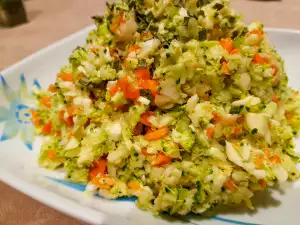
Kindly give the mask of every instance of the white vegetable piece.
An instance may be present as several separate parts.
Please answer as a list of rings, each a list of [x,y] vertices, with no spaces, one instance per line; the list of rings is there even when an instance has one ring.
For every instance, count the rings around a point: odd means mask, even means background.
[[[68,150],[73,149],[78,147],[80,143],[74,136],[72,136],[67,144],[65,148],[65,150]]]
[[[286,181],[287,181],[288,177],[288,173],[287,172],[282,166],[279,166],[274,169],[273,170],[279,182],[282,183]]]
[[[233,101],[232,106],[240,106],[249,105],[247,106],[255,105],[259,104],[261,102],[260,98],[252,96],[249,96],[245,98],[234,102]]]
[[[151,101],[148,99],[144,97],[140,96],[137,100],[141,103],[145,105],[149,105]]]
[[[114,122],[116,123],[112,123],[107,126],[106,129],[105,129],[108,134],[110,139],[116,141],[118,141],[121,134],[122,128],[120,123],[118,122]]]
[[[226,154],[229,160],[231,161],[237,165],[243,167],[243,163],[242,159],[237,152],[233,146],[230,142],[226,141]]]
[[[192,112],[199,100],[199,98],[197,94],[194,95],[190,98],[188,99],[187,104],[186,110],[189,112]]]
[[[271,138],[270,131],[268,125],[268,117],[262,113],[248,113],[245,115],[245,119],[248,129],[249,127],[249,130],[257,129],[257,133],[265,137],[265,140],[269,143],[267,144],[271,144]]]

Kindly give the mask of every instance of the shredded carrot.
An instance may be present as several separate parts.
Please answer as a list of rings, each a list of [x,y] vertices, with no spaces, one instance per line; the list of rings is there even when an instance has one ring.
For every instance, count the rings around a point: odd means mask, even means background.
[[[280,101],[277,93],[275,93],[272,99],[272,101],[278,104],[280,103]]]
[[[77,77],[79,78],[77,79],[81,79],[85,77],[85,75],[81,73],[80,74],[79,73]]]
[[[124,95],[127,99],[134,100],[140,97],[140,90],[136,88],[131,85],[128,85],[126,89],[124,90],[123,91]]]
[[[56,130],[56,132],[55,132],[57,136],[61,136],[62,134],[60,130]]]
[[[269,60],[265,58],[261,57],[262,56],[258,53],[254,55],[253,59],[253,63],[258,64],[265,64],[269,62]]]
[[[120,12],[120,16],[118,20],[116,21],[120,24],[124,24],[126,22],[125,19],[124,12]]]
[[[228,65],[226,61],[223,61],[221,70],[224,74],[229,75],[231,74],[229,70]]]
[[[89,50],[93,52],[95,55],[97,53],[98,49],[96,48],[89,48]]]
[[[146,39],[154,37],[153,36],[151,32],[148,32],[141,34],[140,38],[141,36],[141,39]]]
[[[232,135],[236,137],[237,136],[242,132],[242,128],[240,127],[235,126],[233,129],[233,131]]]
[[[71,140],[69,139],[71,138],[73,134],[71,130],[70,130],[67,135],[67,140]]]
[[[132,45],[134,46],[131,46],[128,52],[129,55],[131,52],[134,52],[141,49],[141,47],[137,45]]]
[[[274,155],[274,156],[270,158],[270,161],[274,163],[280,163],[281,161],[280,157],[278,155]]]
[[[245,116],[242,115],[238,116],[237,121],[238,122],[243,122],[244,121],[244,117]]]
[[[90,170],[89,175],[89,180],[91,180],[99,174],[104,175],[106,173],[107,169],[107,159],[103,158],[98,159],[93,162],[94,167]]]
[[[152,132],[148,133],[144,136],[145,140],[149,141],[161,139],[166,136],[168,135],[169,131],[168,127],[164,127],[166,128],[162,128]]]
[[[291,121],[293,119],[294,115],[294,113],[292,112],[286,111],[285,114],[286,119],[289,121]]]
[[[58,114],[60,115],[58,115],[60,120],[64,120],[64,116],[65,112],[64,110],[60,110]]]
[[[252,34],[256,34],[260,37],[264,35],[264,33],[261,29],[257,29],[250,32]]]
[[[277,79],[273,82],[272,87],[275,87],[279,82],[279,80]]]
[[[157,158],[152,162],[152,166],[157,166],[159,167],[167,164],[171,164],[172,162],[172,158],[168,156],[161,152],[159,152]]]
[[[150,72],[148,68],[140,68],[135,70],[136,74],[138,80],[149,80],[151,79]]]
[[[150,116],[153,116],[154,114],[155,113],[151,111],[147,111],[145,112],[141,115],[141,119],[140,122],[145,125],[151,127],[151,124],[148,120],[149,115]]]
[[[149,133],[153,132],[154,130],[150,127],[146,126],[145,129],[146,134]]]
[[[70,116],[75,115],[78,108],[75,106],[71,106],[67,108],[68,115]]]
[[[141,190],[142,188],[140,184],[134,180],[132,180],[128,182],[128,187],[133,190],[138,191],[136,190]]]
[[[112,33],[116,33],[115,32],[117,28],[117,25],[114,23],[113,22],[110,26],[110,30]]]
[[[52,122],[49,122],[47,123],[43,126],[42,131],[44,134],[50,134],[52,130]]]
[[[30,113],[32,117],[32,121],[34,125],[35,126],[39,126],[40,125],[40,121],[38,117],[38,114],[35,110],[31,109],[30,108]]]
[[[110,106],[114,109],[123,110],[125,106],[123,105],[112,105]]]
[[[262,189],[263,187],[263,189],[266,188],[266,184],[264,180],[262,179],[261,178],[258,182]]]
[[[70,127],[71,125],[72,127],[74,123],[73,120],[73,116],[70,116],[65,120],[66,124]]]
[[[213,117],[214,115],[213,120],[217,122],[221,120],[221,116],[217,113],[213,112]]]
[[[52,104],[52,102],[51,97],[47,96],[43,96],[40,101],[42,101],[40,102],[48,108],[51,108]]]
[[[56,89],[55,85],[51,85],[53,84],[49,85],[48,90],[53,93],[55,93],[57,89]]]
[[[273,64],[273,65],[270,66],[274,69],[274,74],[272,75],[277,76],[278,74],[278,67],[277,66]]]
[[[101,189],[109,189],[113,187],[111,186],[114,186],[116,182],[114,178],[106,176],[102,176],[98,177],[94,177],[91,182],[95,185]]]
[[[56,151],[52,149],[51,149],[47,151],[47,157],[50,159],[55,159],[57,156]]]
[[[111,96],[113,96],[119,91],[119,87],[116,85],[112,87],[111,87],[109,91]]]
[[[231,191],[231,192],[235,192],[236,191],[236,187],[234,183],[230,177],[227,182],[225,182],[223,186],[227,189]]]
[[[57,78],[59,78],[63,80],[64,81],[70,82],[74,83],[75,81],[74,75],[73,74],[61,73],[62,74],[58,74]]]
[[[270,149],[269,148],[265,148],[265,155],[268,159],[270,156]]]
[[[235,48],[229,53],[232,55],[241,53],[240,52],[240,50],[236,48]]]
[[[203,96],[203,100],[208,101],[209,99],[209,95],[207,94]]]
[[[211,126],[207,128],[206,132],[206,136],[210,139],[212,138],[214,132],[214,128],[216,127],[213,126]]]
[[[231,38],[227,38],[223,39],[223,37],[220,42],[221,46],[227,51],[230,53],[234,48],[233,45],[233,40]]]
[[[260,154],[256,156],[255,159],[255,164],[257,168],[261,168],[263,164],[264,159],[264,155]]]
[[[155,154],[148,153],[148,152],[146,148],[142,148],[141,152],[142,152],[143,155],[148,156],[152,156]]]
[[[155,80],[140,80],[139,79],[138,84],[142,89],[146,90],[150,90],[152,95],[155,96],[159,93],[158,92],[159,82]]]

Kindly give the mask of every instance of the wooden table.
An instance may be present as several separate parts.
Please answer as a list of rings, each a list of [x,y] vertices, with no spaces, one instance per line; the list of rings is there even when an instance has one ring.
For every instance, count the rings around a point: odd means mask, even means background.
[[[95,15],[104,11],[105,0],[54,0],[48,1],[44,0],[27,0],[25,3],[30,23],[13,28],[0,28],[0,70],[5,68],[40,49],[81,29],[92,23],[90,16]],[[0,225],[54,225],[84,225],[84,223],[64,215],[28,197],[0,182]],[[266,1],[232,0],[232,4],[235,9],[245,15],[245,21],[260,21],[264,23],[266,27],[275,27],[300,29],[300,0]]]

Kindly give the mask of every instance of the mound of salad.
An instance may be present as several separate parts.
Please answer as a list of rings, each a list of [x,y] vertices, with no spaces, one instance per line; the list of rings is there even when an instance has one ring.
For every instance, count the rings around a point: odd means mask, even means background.
[[[53,170],[64,167],[67,174],[66,179],[73,182],[86,184],[86,193],[97,194],[109,199],[136,195],[138,206],[155,214],[166,212],[170,214],[184,215],[190,212],[200,214],[210,211],[218,206],[244,203],[250,209],[254,208],[251,199],[256,192],[299,177],[299,170],[295,167],[299,160],[293,140],[300,132],[300,94],[289,87],[283,61],[269,41],[261,23],[243,24],[241,16],[230,9],[228,0],[126,0],[107,5],[105,16],[94,16],[96,28],[88,34],[85,46],[77,47],[69,57],[69,64],[61,69],[54,83],[46,90],[35,90],[39,104],[36,111],[31,111],[37,133],[44,136],[39,159],[40,166]]]

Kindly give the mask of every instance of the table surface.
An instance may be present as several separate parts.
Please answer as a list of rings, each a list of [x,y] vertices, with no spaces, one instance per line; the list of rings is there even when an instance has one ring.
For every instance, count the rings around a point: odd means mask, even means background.
[[[36,51],[85,27],[93,22],[90,18],[91,15],[95,15],[104,11],[105,0],[53,0],[49,1],[35,0],[25,0],[25,5],[28,15],[29,23],[13,28],[0,28],[0,71]],[[50,225],[54,224],[73,225],[84,225],[86,224],[62,214],[32,199],[0,182],[0,225]],[[291,0],[273,1],[267,0],[263,1],[247,0],[232,0],[232,4],[235,9],[243,14],[246,22],[253,21],[260,21],[264,23],[266,27],[274,27],[300,29],[300,0]]]

